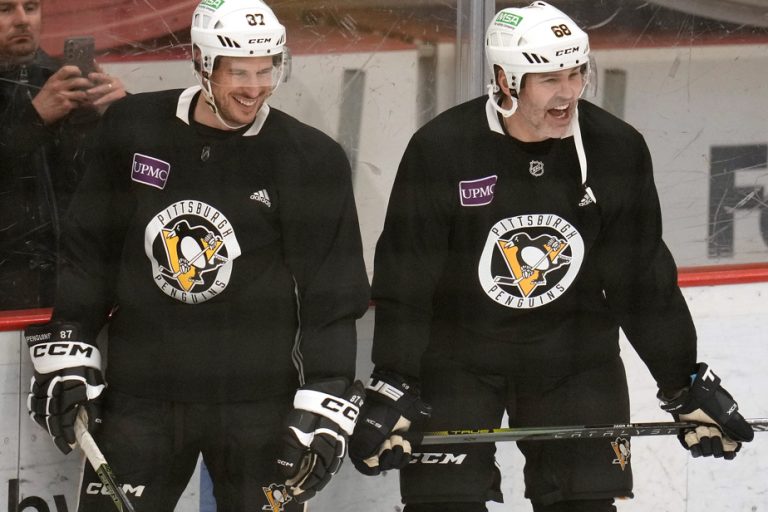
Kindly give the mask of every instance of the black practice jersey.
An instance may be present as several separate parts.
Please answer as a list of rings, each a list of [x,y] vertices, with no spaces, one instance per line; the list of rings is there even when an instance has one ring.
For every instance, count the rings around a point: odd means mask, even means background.
[[[102,121],[85,176],[73,200],[62,235],[60,288],[54,312],[55,319],[81,322],[86,338],[92,341],[111,313],[106,378],[111,387],[128,394],[177,400],[215,402],[244,400],[293,389],[305,381],[334,376],[354,377],[356,337],[355,320],[367,310],[369,293],[348,162],[342,148],[322,133],[277,110],[264,106],[251,126],[235,131],[219,131],[191,120],[200,88],[133,95],[111,106]]]
[[[677,283],[675,262],[662,240],[661,216],[649,152],[641,135],[627,124],[586,101],[579,101],[579,120],[587,164],[583,177],[573,137],[526,144],[506,135],[493,107],[480,97],[441,114],[414,135],[403,156],[391,194],[384,229],[376,249],[373,297],[377,305],[373,356],[376,365],[416,377],[424,351],[444,353],[493,372],[496,367],[519,372],[563,374],[610,360],[618,353],[618,333],[621,326],[661,387],[683,387],[695,363],[695,329]]]

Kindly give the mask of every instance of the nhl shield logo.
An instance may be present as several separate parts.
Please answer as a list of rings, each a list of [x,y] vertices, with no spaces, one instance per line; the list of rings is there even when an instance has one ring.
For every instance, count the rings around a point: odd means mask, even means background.
[[[529,172],[532,176],[537,177],[541,177],[544,173],[544,162],[536,160],[532,160],[529,164]]]
[[[499,304],[514,309],[531,309],[548,304],[558,299],[570,286],[576,278],[584,257],[584,242],[578,230],[566,220],[554,214],[539,214],[513,217],[500,220],[490,230],[478,266],[479,281],[487,296]]]

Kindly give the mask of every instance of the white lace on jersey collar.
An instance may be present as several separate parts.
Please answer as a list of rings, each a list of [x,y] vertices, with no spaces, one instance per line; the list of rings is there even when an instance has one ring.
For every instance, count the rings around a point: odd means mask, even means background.
[[[581,132],[579,122],[578,109],[576,109],[568,132],[562,138],[564,139],[573,136],[581,172],[582,184],[586,186],[587,176],[587,161],[581,136]],[[491,131],[504,135],[506,135],[498,116],[494,102],[498,102],[500,98],[500,94],[496,94],[489,98],[486,102],[485,110],[488,124]],[[585,187],[591,198],[596,202],[594,195],[590,188]]]

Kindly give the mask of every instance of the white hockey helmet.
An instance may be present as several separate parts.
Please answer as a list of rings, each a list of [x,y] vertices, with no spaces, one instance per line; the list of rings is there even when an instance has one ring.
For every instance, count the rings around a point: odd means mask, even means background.
[[[556,8],[543,1],[536,1],[525,8],[506,8],[497,13],[487,30],[485,42],[487,60],[493,75],[492,87],[494,92],[499,91],[493,66],[499,66],[505,73],[510,89],[514,92],[519,92],[525,73],[552,72],[589,64],[589,43],[587,34],[577,26],[573,20]]]
[[[280,56],[282,69],[282,59],[286,36],[285,28],[266,4],[260,0],[202,0],[194,11],[191,29],[191,42],[200,52],[200,63],[195,65],[195,70],[200,79],[209,77],[213,70],[216,59],[223,56],[236,57],[249,57]]]

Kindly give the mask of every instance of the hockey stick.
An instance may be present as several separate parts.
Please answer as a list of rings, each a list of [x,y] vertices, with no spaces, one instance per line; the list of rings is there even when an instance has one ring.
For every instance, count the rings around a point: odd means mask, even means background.
[[[85,412],[82,407],[76,418],[74,426],[75,434],[78,444],[98,475],[105,489],[114,503],[118,511],[123,512],[135,512],[134,508],[121,487],[117,485],[112,471],[105,458],[87,429],[84,418]]]
[[[514,441],[573,439],[588,439],[626,437],[675,435],[686,429],[695,428],[702,424],[693,422],[650,422],[648,423],[608,424],[587,426],[566,426],[486,429],[441,431],[417,433],[407,433],[404,437],[414,445],[425,445]],[[768,432],[768,418],[746,419],[755,432]]]

